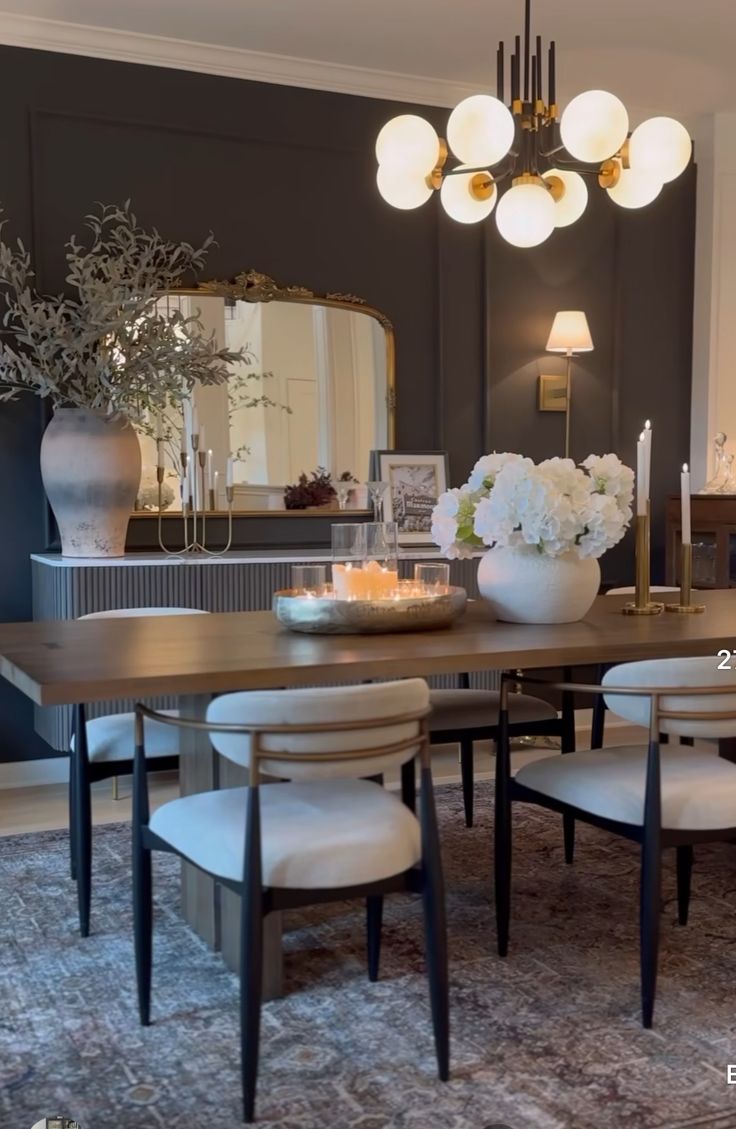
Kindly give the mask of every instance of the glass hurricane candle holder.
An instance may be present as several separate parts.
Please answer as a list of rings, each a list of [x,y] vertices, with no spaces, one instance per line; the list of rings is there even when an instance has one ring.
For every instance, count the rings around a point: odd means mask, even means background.
[[[339,599],[356,599],[371,600],[392,598],[398,586],[398,556],[397,529],[395,523],[347,523],[332,526],[332,575],[334,596]]]
[[[416,563],[414,569],[414,580],[417,586],[426,594],[435,595],[445,594],[449,588],[450,574],[450,568],[449,563],[441,562],[432,562],[430,563]]]
[[[319,596],[324,595],[327,581],[327,572],[326,565],[319,564],[292,565],[291,572],[291,589],[296,594],[311,596]]]

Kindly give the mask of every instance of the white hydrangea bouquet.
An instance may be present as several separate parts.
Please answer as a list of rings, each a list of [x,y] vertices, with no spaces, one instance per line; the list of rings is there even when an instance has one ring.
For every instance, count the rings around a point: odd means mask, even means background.
[[[444,555],[451,559],[470,556],[485,546],[521,549],[527,547],[553,559],[573,552],[580,558],[597,558],[621,540],[631,520],[634,474],[615,454],[591,455],[578,467],[571,459],[552,458],[536,464],[530,459],[514,453],[491,453],[478,460],[468,480],[461,488],[449,490],[441,495],[432,515],[432,536]]]

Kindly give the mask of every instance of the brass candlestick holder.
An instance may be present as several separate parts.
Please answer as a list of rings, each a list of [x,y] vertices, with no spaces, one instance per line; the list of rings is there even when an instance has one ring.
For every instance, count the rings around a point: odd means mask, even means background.
[[[657,615],[661,613],[664,607],[663,603],[651,601],[650,596],[650,520],[649,503],[647,503],[647,510],[645,514],[636,516],[635,539],[635,600],[625,604],[621,612],[626,615]]]
[[[158,498],[158,540],[161,551],[168,555],[177,556],[200,553],[212,556],[216,556],[226,553],[231,547],[233,534],[232,513],[234,490],[233,486],[226,486],[227,514],[227,540],[224,546],[216,549],[208,547],[206,530],[207,510],[205,499],[209,498],[210,509],[214,511],[214,491],[206,489],[206,456],[204,451],[198,451],[199,435],[192,435],[191,440],[194,470],[192,495],[189,502],[182,499],[183,545],[180,549],[171,549],[166,546],[163,539],[163,518],[162,489],[164,478],[164,466],[157,466]],[[181,452],[182,473],[186,476],[190,458],[186,451]]]
[[[680,566],[680,602],[676,604],[666,604],[665,611],[679,614],[700,614],[705,612],[705,605],[691,603],[692,566],[692,543],[683,543],[681,547]]]

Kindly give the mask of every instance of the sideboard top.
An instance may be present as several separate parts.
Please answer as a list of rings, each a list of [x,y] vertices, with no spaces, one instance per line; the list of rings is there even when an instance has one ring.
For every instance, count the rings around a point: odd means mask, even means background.
[[[131,553],[115,558],[80,558],[64,557],[58,553],[39,553],[31,555],[31,561],[48,567],[73,569],[99,567],[127,568],[138,566],[185,567],[189,565],[272,564],[295,562],[330,562],[332,552],[327,548],[295,549],[284,549],[233,551],[212,557],[202,553],[194,553],[183,556],[168,555],[161,553]],[[399,550],[399,558],[408,560],[440,558],[441,554],[436,546],[415,546]]]

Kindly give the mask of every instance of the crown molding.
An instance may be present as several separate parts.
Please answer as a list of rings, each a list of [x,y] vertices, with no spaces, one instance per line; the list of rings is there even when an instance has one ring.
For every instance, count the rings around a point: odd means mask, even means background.
[[[478,91],[480,87],[427,77],[401,74],[281,55],[257,52],[152,35],[0,12],[0,44],[223,76],[267,83],[334,92],[378,99],[445,107],[452,107],[463,98]]]

